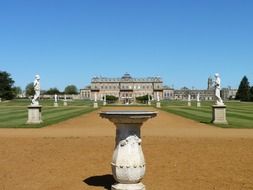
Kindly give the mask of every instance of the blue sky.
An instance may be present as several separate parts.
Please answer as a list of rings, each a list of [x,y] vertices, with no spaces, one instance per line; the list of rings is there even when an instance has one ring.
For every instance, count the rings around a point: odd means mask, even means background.
[[[223,87],[229,86],[238,87],[240,81],[245,74],[253,84],[253,0],[181,0],[177,1],[163,0],[49,0],[0,0],[0,69],[10,73],[18,86],[24,88],[28,83],[33,81],[35,74],[40,74],[42,88],[47,89],[51,87],[56,87],[62,90],[69,84],[75,84],[79,89],[90,83],[91,77],[96,76],[121,77],[126,71],[135,77],[156,76],[161,76],[165,84],[179,88],[184,87],[207,88],[207,78],[217,72],[221,75]]]

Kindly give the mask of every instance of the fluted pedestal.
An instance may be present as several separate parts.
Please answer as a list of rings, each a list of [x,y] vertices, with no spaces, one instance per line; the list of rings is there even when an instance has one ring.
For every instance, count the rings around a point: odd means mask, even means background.
[[[157,114],[156,112],[142,111],[109,111],[107,112],[101,112],[100,115],[103,118],[107,118],[116,125],[116,144],[111,165],[113,175],[115,179],[118,183],[113,185],[111,189],[114,190],[145,190],[145,186],[140,182],[144,176],[146,167],[144,156],[142,151],[140,129],[144,121],[156,116]]]

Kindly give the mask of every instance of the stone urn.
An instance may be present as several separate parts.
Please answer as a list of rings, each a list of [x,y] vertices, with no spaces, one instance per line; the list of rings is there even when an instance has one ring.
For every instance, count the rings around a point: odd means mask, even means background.
[[[115,179],[118,183],[113,185],[111,189],[114,190],[145,190],[145,186],[140,182],[144,176],[146,167],[144,156],[142,151],[141,142],[141,137],[140,130],[143,123],[144,122],[149,119],[156,116],[158,112],[144,111],[106,111],[100,113],[100,117],[108,119],[116,125],[116,142],[111,165],[113,175]]]

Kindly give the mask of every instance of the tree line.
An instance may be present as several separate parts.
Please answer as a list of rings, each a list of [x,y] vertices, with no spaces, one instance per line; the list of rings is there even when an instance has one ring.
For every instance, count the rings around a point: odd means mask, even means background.
[[[3,100],[10,100],[14,98],[18,97],[18,95],[22,94],[22,89],[19,87],[14,85],[15,83],[15,81],[14,81],[9,73],[5,71],[0,71],[0,98]],[[68,85],[64,90],[63,92],[62,92],[56,88],[55,87],[43,92],[45,94],[53,95],[54,94],[78,94],[78,90],[76,86],[74,85]],[[26,96],[30,96],[34,95],[34,92],[33,81],[26,86],[25,91]]]

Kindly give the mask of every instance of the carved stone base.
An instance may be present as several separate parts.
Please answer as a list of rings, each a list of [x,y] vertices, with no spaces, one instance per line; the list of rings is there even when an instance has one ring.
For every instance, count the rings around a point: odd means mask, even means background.
[[[161,108],[161,106],[160,102],[157,102],[156,105],[157,108]]]
[[[190,107],[191,106],[191,102],[188,101],[188,106]]]
[[[107,104],[104,100],[103,105],[104,106]]]
[[[54,105],[54,107],[58,107],[59,106],[58,103],[55,102]]]
[[[98,103],[96,102],[94,102],[93,106],[94,108],[98,108]]]
[[[197,107],[201,107],[201,103],[199,102],[197,102]]]
[[[135,184],[119,184],[121,183],[113,185],[112,186],[111,190],[145,190],[145,186],[141,183]]]
[[[67,101],[64,101],[63,105],[65,106],[69,106],[68,105]]]
[[[212,123],[217,124],[228,124],[227,120],[226,119],[226,106],[224,105],[213,105],[212,108],[213,113],[212,116]]]
[[[148,101],[148,105],[151,105],[151,101]]]
[[[26,123],[29,124],[39,124],[43,122],[42,120],[42,116],[41,109],[42,111],[42,106],[38,105],[39,106],[35,105],[30,105],[32,106],[28,106],[28,119]]]

